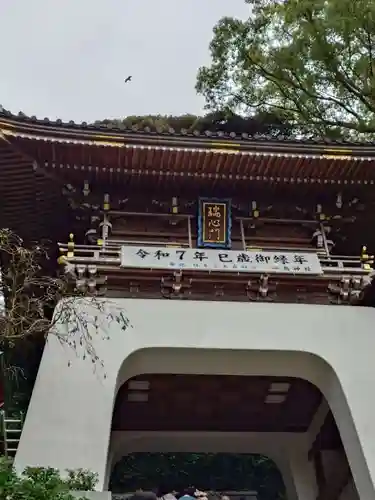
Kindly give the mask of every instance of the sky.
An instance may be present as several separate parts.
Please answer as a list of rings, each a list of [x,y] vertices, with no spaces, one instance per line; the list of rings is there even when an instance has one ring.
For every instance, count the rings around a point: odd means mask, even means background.
[[[209,47],[213,26],[223,16],[246,18],[250,7],[241,0],[0,0],[0,104],[15,113],[19,112],[44,118],[92,122],[97,119],[120,118],[129,115],[203,113],[204,99],[197,95],[194,89],[198,67],[210,63]],[[123,79],[132,74],[132,81],[126,85]]]

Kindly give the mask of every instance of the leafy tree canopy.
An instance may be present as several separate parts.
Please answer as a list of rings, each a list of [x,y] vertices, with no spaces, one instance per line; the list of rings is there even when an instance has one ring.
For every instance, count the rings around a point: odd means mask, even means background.
[[[369,0],[244,0],[251,5],[249,18],[244,21],[227,17],[220,20],[215,27],[210,47],[212,59],[211,66],[199,68],[196,88],[206,99],[208,109],[227,109],[248,114],[261,112],[280,113],[292,124],[298,126],[301,132],[332,137],[356,137],[375,134],[375,3]]]
[[[0,456],[0,498],[12,500],[20,499],[37,500],[75,500],[69,491],[92,491],[95,487],[97,480],[96,475],[84,470],[73,471],[68,471],[68,477],[63,480],[57,470],[50,468],[27,468],[22,475],[17,475],[11,463]]]
[[[260,500],[278,500],[283,498],[284,488],[282,479],[279,471],[273,462],[264,456],[256,455],[241,455],[224,453],[214,454],[180,453],[134,453],[126,456],[116,465],[111,478],[112,492],[119,492],[134,491],[139,488],[148,489],[162,487],[162,489],[176,489],[180,491],[190,485],[194,485],[199,489],[218,491],[231,490],[256,490]]]
[[[129,116],[123,119],[107,119],[95,122],[96,125],[106,125],[111,127],[144,129],[148,128],[152,131],[156,131],[160,133],[166,133],[172,130],[177,133],[179,133],[184,130],[188,133],[192,133],[195,131],[202,133],[208,130],[213,132],[220,131],[227,133],[234,132],[238,134],[245,133],[251,135],[259,134],[277,136],[279,135],[288,136],[292,134],[293,130],[285,114],[279,111],[275,112],[263,111],[248,117],[237,114],[229,110],[214,111],[203,116],[198,116],[189,114],[178,116],[158,115],[136,116]]]

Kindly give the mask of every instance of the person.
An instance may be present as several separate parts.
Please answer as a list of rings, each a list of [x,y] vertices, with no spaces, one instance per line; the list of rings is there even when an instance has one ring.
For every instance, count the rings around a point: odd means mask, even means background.
[[[196,489],[194,495],[197,499],[198,500],[208,500],[208,496],[206,492],[202,491]]]
[[[196,500],[195,494],[196,492],[196,488],[194,487],[189,487],[185,489],[182,495],[179,500]]]
[[[178,492],[176,490],[172,490],[163,486],[160,486],[158,492],[158,496],[159,500],[177,500],[177,496]]]
[[[158,497],[154,491],[143,491],[142,489],[138,489],[128,500],[157,500]]]

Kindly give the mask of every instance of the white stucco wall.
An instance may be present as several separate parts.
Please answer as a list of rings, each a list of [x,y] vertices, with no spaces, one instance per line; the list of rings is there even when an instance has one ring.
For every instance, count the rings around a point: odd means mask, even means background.
[[[124,331],[114,322],[108,331],[111,340],[104,340],[100,334],[94,338],[95,349],[104,363],[106,378],[99,371],[94,373],[91,363],[75,356],[51,336],[47,342],[16,459],[16,467],[20,469],[27,465],[47,465],[61,468],[88,468],[99,474],[99,489],[104,487],[112,410],[117,388],[129,377],[148,372],[292,376],[305,378],[319,387],[329,402],[339,427],[360,496],[367,500],[375,499],[375,393],[373,389],[375,340],[373,330],[375,322],[375,309],[329,306],[256,303],[208,302],[126,299],[108,302],[106,307],[124,311],[134,326]]]
[[[72,491],[71,493],[73,497],[74,497],[80,500],[84,499],[84,498],[88,500],[111,500],[112,497],[111,492],[107,491],[106,492],[90,491]]]

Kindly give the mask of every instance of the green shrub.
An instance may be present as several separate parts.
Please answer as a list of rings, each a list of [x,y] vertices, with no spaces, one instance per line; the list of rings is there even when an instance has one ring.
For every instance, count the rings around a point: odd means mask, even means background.
[[[97,481],[96,475],[84,470],[69,470],[66,478],[62,478],[58,470],[51,468],[28,467],[21,475],[17,475],[11,462],[0,456],[0,499],[13,500],[76,500],[69,492],[73,490],[84,491],[90,491],[94,489]]]

